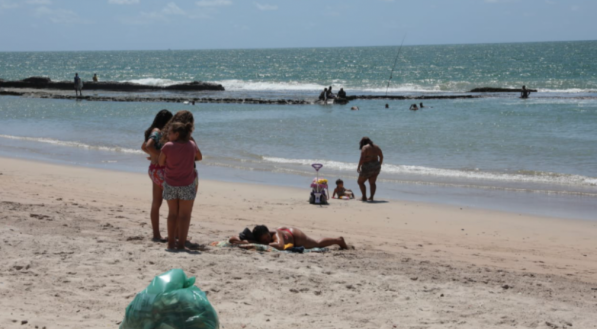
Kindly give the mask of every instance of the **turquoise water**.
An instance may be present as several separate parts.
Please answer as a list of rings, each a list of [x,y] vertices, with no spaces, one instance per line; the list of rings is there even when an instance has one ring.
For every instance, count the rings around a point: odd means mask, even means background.
[[[374,92],[385,92],[387,80],[399,47],[362,47],[358,48],[321,48],[242,50],[137,51],[0,53],[0,78],[9,80],[37,76],[48,76],[55,80],[71,80],[77,71],[84,80],[90,80],[95,72],[104,81],[132,81],[149,84],[164,85],[176,82],[197,80],[220,82],[229,91],[313,91],[331,85],[342,87],[353,93]],[[389,92],[463,92],[481,86],[518,87],[525,85],[546,92],[597,92],[597,41],[575,42],[428,46],[407,46],[402,49]]]
[[[407,111],[411,101],[356,100],[347,105],[300,105],[200,104],[196,106],[166,103],[128,103],[55,100],[0,96],[0,155],[22,157],[122,170],[145,171],[147,163],[140,148],[143,132],[161,108],[192,111],[196,120],[195,136],[205,156],[200,167],[211,173],[214,169],[230,170],[227,178],[269,183],[308,184],[314,173],[310,163],[324,163],[323,176],[332,179],[356,180],[356,166],[359,157],[358,140],[367,135],[381,147],[385,155],[380,193],[401,192],[400,197],[433,197],[463,205],[485,194],[486,206],[501,203],[504,209],[517,202],[530,204],[537,209],[559,204],[554,195],[566,198],[563,217],[576,209],[584,208],[582,218],[594,217],[597,198],[597,65],[593,59],[597,53],[597,42],[404,47],[389,91],[393,94],[461,93],[479,86],[516,87],[524,84],[540,91],[525,101],[512,94],[492,95],[477,99],[425,101],[426,108],[416,112]],[[13,79],[44,75],[60,80],[70,79],[75,70],[85,78],[97,72],[102,80],[134,81],[151,84],[168,84],[178,81],[200,80],[221,82],[227,88],[222,97],[246,95],[268,98],[292,97],[312,99],[323,86],[345,87],[351,93],[383,93],[397,48],[389,47],[362,48],[127,52],[51,53],[0,53],[0,78]],[[350,111],[351,106],[358,106],[360,111]]]

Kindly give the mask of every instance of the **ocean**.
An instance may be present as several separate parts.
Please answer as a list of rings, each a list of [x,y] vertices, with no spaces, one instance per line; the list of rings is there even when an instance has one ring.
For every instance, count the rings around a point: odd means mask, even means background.
[[[355,100],[346,105],[185,104],[134,102],[95,102],[0,96],[0,155],[109,169],[144,172],[148,163],[140,149],[144,131],[160,109],[193,111],[196,122],[195,137],[206,159],[199,165],[201,178],[305,187],[307,196],[310,181],[316,172],[309,166],[316,162],[324,164],[321,175],[331,180],[342,177],[348,187],[358,192],[356,166],[359,158],[358,141],[366,135],[382,148],[385,158],[377,197],[437,202],[574,218],[597,219],[597,65],[597,41],[575,42],[427,46],[404,46],[387,92],[392,95],[461,95],[476,87],[518,88],[523,85],[539,90],[524,101],[515,93],[485,94],[483,98],[424,100],[425,108],[416,112],[408,110],[412,100]],[[0,53],[0,79],[11,80],[45,75],[55,80],[71,80],[76,71],[86,81],[96,72],[102,81],[130,81],[144,84],[165,85],[196,80],[221,83],[227,90],[223,92],[171,92],[190,97],[251,97],[267,99],[289,98],[314,100],[325,86],[333,85],[335,91],[343,87],[349,95],[383,95],[399,47],[366,47],[362,48],[324,48],[232,50],[61,52]],[[83,91],[87,94],[106,95],[110,92]]]

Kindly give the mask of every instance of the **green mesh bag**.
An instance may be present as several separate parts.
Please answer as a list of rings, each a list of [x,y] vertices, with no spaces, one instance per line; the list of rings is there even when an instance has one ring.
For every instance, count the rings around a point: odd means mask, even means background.
[[[149,286],[137,295],[131,303],[127,306],[124,319],[119,329],[219,329],[219,320],[216,312],[206,297],[205,293],[195,286],[195,277],[187,278],[182,269],[173,269],[154,278]]]

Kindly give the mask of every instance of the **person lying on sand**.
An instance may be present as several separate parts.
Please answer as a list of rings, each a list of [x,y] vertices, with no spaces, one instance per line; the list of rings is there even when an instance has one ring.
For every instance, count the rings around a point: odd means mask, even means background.
[[[283,250],[295,247],[303,247],[307,249],[316,248],[322,248],[334,245],[339,245],[341,249],[347,249],[348,247],[343,237],[333,238],[323,238],[319,240],[316,240],[308,236],[299,229],[292,227],[281,227],[272,232],[264,225],[257,225],[252,231],[249,237],[246,233],[247,229],[238,236],[234,236],[229,239],[229,242],[233,244],[241,244],[256,243],[268,245],[279,250]]]

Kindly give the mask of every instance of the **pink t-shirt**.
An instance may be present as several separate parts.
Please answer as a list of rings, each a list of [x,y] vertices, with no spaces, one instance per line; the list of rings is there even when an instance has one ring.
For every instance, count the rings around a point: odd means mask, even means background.
[[[168,142],[162,146],[161,151],[166,155],[165,172],[164,178],[166,183],[171,186],[187,186],[192,184],[196,177],[196,173],[194,168],[194,164],[196,151],[196,145],[192,140],[187,142]]]

